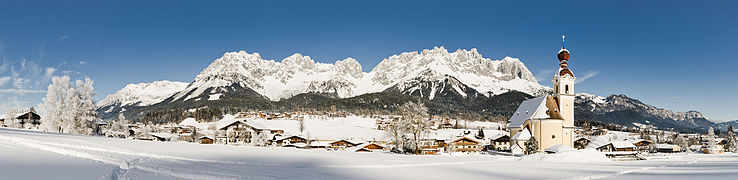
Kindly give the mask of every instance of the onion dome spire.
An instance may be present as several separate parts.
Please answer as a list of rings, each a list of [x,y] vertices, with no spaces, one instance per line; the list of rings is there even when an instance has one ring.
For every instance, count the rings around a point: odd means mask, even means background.
[[[568,75],[574,76],[572,72],[568,68],[568,61],[570,56],[570,52],[566,49],[565,48],[565,37],[566,36],[562,35],[562,47],[557,56],[560,62],[560,65],[559,76],[563,76],[566,74],[570,74]]]
[[[564,44],[565,40],[565,36],[563,34],[562,36],[562,48],[558,53],[558,59],[561,61],[568,61],[570,54],[568,50],[566,49],[565,48]]]

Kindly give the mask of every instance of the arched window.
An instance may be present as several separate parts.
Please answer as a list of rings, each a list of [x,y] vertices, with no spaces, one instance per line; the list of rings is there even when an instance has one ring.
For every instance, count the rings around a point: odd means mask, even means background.
[[[565,85],[565,93],[568,94],[569,94],[569,86],[567,85]]]

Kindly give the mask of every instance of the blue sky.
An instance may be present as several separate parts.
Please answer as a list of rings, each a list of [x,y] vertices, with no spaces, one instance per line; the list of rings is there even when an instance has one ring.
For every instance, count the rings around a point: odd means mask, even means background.
[[[738,22],[738,1],[527,1],[523,2],[459,1],[374,1],[356,2],[334,1],[117,1],[0,1],[0,110],[16,106],[35,106],[40,103],[50,77],[67,74],[75,78],[91,77],[94,81],[98,100],[130,83],[170,80],[191,82],[200,71],[225,52],[242,50],[261,53],[264,58],[279,60],[294,53],[308,55],[317,61],[330,63],[348,57],[356,58],[363,66],[364,71],[369,71],[384,58],[402,52],[445,46],[448,50],[477,48],[484,57],[499,59],[508,56],[520,58],[544,85],[550,86],[550,78],[558,63],[554,56],[560,47],[560,35],[567,34],[567,47],[573,54],[569,65],[580,79],[586,79],[577,85],[577,91],[606,96],[610,94],[625,94],[649,104],[680,111],[697,110],[714,120],[738,120],[738,70]]]

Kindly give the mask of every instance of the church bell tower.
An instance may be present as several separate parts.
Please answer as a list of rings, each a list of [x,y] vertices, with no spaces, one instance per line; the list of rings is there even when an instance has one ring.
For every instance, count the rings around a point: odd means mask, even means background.
[[[564,141],[563,145],[568,145],[571,147],[573,144],[573,130],[575,129],[574,122],[574,100],[575,96],[574,89],[574,85],[576,78],[573,73],[568,67],[568,63],[570,56],[570,52],[564,47],[565,36],[562,36],[562,47],[557,56],[560,63],[560,67],[554,76],[552,80],[554,84],[554,90],[553,95],[557,102],[561,114],[564,120],[563,124],[564,136],[568,141]]]

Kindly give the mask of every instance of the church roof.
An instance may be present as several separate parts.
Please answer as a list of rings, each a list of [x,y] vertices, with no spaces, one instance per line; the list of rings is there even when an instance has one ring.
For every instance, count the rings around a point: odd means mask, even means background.
[[[522,132],[516,133],[512,138],[512,140],[517,141],[523,140],[527,140],[531,138],[531,134],[529,130],[526,127]]]
[[[517,127],[521,128],[527,119],[542,119],[553,118],[560,119],[561,117],[558,109],[557,104],[553,97],[547,95],[527,100],[521,103],[521,104],[510,119],[508,121],[511,123],[507,127]]]

